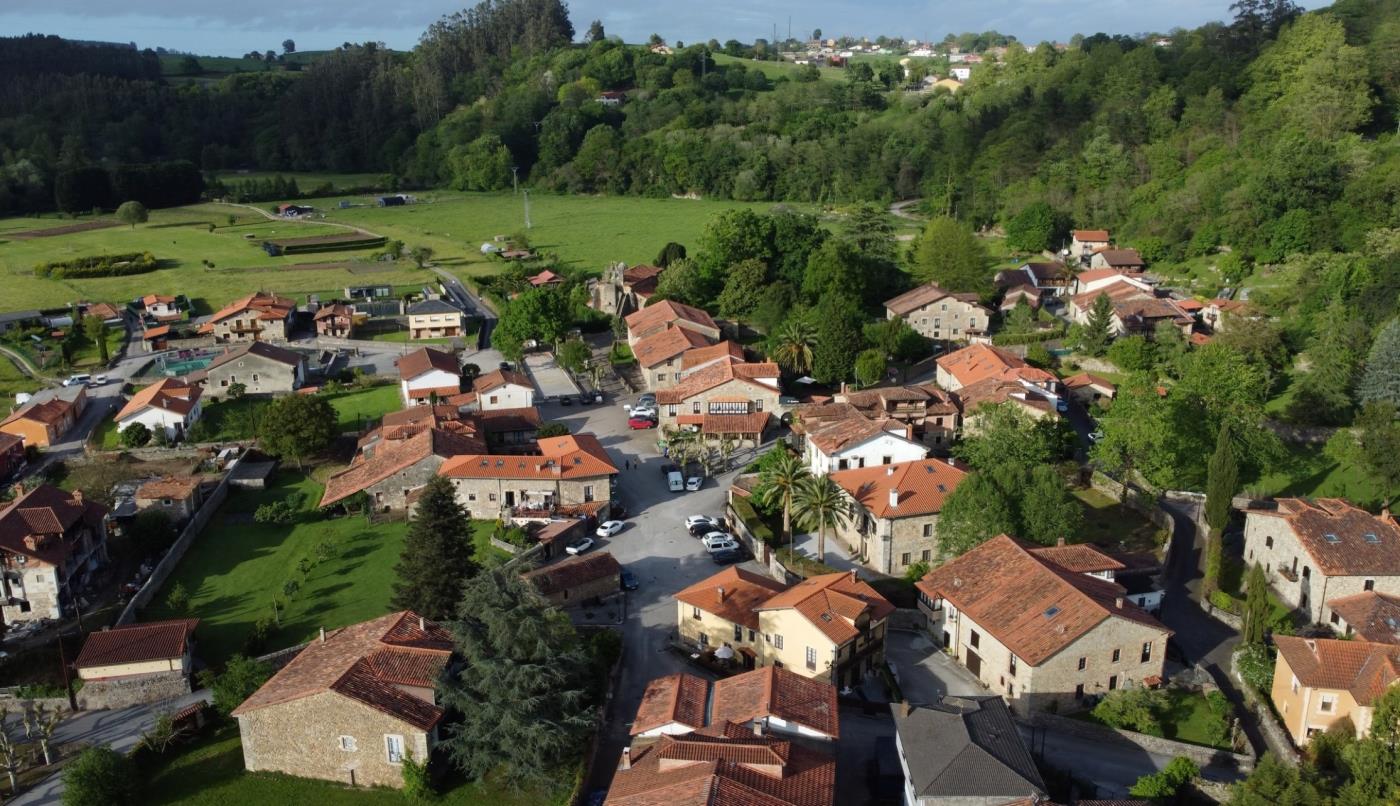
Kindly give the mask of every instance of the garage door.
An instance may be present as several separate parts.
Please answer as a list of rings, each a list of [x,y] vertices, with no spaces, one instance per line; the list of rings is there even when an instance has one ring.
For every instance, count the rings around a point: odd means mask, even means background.
[[[980,679],[980,669],[981,659],[976,653],[969,649],[966,652],[966,665],[969,671]]]

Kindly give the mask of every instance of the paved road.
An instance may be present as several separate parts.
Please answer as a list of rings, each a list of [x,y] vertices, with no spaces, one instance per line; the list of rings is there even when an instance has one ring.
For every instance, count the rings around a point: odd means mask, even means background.
[[[525,357],[524,364],[526,371],[532,379],[540,395],[546,400],[555,400],[564,395],[577,395],[579,391],[578,387],[563,368],[558,365],[552,353],[535,353]]]
[[[128,752],[162,714],[175,712],[196,701],[209,701],[208,690],[187,695],[176,700],[112,710],[82,712],[63,722],[55,732],[55,743],[69,742],[80,739],[93,744],[107,745],[120,752]],[[63,787],[61,776],[56,773],[10,802],[14,806],[37,806],[60,803]]]
[[[478,335],[479,339],[478,347],[485,348],[489,346],[491,334],[497,320],[496,314],[464,284],[452,272],[433,266],[432,271],[440,277],[447,292],[459,306],[469,314],[476,315],[482,319],[482,326]]]
[[[88,438],[101,421],[113,415],[124,403],[120,390],[150,358],[150,354],[139,352],[142,346],[135,329],[128,327],[126,344],[122,356],[113,362],[111,368],[91,370],[92,375],[105,374],[108,380],[106,384],[87,388],[88,404],[75,427],[65,434],[62,442],[56,443],[44,449],[42,459],[30,467],[30,472],[36,472],[52,462],[80,455]]]

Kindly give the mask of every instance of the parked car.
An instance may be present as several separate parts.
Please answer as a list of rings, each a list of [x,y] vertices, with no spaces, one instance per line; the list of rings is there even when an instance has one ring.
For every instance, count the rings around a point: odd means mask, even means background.
[[[728,549],[737,550],[741,548],[740,544],[736,541],[732,540],[726,540],[716,542],[706,548],[707,552],[712,554],[716,552]]]
[[[628,421],[629,428],[633,430],[643,430],[655,428],[657,424],[655,420],[645,417],[631,417]]]
[[[713,527],[714,519],[708,516],[700,515],[694,515],[686,517],[684,523],[688,530],[700,525],[708,525]]]
[[[569,555],[577,556],[590,550],[595,544],[594,538],[585,536],[567,545],[565,550]]]
[[[721,531],[712,531],[702,536],[701,541],[707,548],[716,543],[735,540],[732,534]]]
[[[726,565],[741,562],[746,559],[746,554],[741,548],[727,548],[712,552],[710,556],[713,562],[717,565]]]
[[[685,488],[688,491],[697,491],[701,489],[703,482],[703,478],[698,476],[693,476],[686,479]]]
[[[628,411],[630,417],[644,417],[652,419],[657,419],[657,414],[655,409],[649,406],[639,405],[630,407]]]
[[[634,591],[639,589],[639,582],[636,576],[630,570],[624,569],[620,573],[621,584],[623,589],[629,591]]]
[[[92,381],[90,382],[90,386],[101,386],[107,384],[107,376],[104,374],[100,374],[93,377]]]
[[[561,406],[571,406],[573,402],[572,398],[569,395],[565,394],[559,396],[559,402]]]
[[[596,531],[597,537],[610,537],[619,533],[625,528],[625,522],[618,520],[609,520],[599,525]]]
[[[84,373],[80,374],[75,374],[71,376],[63,382],[63,387],[87,385],[91,380],[91,375]]]
[[[638,399],[638,404],[645,406],[655,406],[656,402],[656,394],[649,392],[640,395]]]

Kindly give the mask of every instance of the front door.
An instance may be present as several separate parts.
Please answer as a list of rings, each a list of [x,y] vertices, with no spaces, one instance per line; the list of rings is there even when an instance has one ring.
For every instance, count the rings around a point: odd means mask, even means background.
[[[515,503],[515,495],[513,491],[506,491],[504,494],[505,505],[508,507],[513,507]]]
[[[945,630],[942,634],[943,646],[945,648],[951,648],[951,638],[949,632]]]
[[[979,656],[969,648],[966,652],[966,666],[971,673],[980,679],[980,665],[981,661]]]

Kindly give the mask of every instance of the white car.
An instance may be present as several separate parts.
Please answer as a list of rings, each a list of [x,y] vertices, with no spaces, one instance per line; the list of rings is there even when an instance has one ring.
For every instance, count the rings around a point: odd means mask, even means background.
[[[635,418],[647,418],[655,420],[657,416],[655,409],[647,406],[638,405],[629,408],[628,412],[630,417]]]
[[[586,536],[568,545],[565,550],[570,555],[576,556],[586,552],[596,544],[593,538]]]
[[[689,477],[685,483],[685,489],[688,491],[696,491],[700,490],[704,480],[700,477]]]
[[[707,534],[701,538],[701,542],[708,548],[717,543],[728,542],[733,542],[734,538],[731,534],[719,531],[715,531]]]
[[[736,550],[740,549],[740,544],[736,541],[732,539],[727,539],[714,542],[706,546],[706,551],[712,554],[726,550]]]
[[[611,520],[600,524],[596,531],[596,535],[603,538],[610,537],[617,534],[623,530],[626,524],[623,521],[615,520]]]
[[[1088,439],[1092,442],[1098,442],[1104,438],[1104,434],[1100,431],[1095,431],[1088,434]]]
[[[715,521],[712,517],[701,515],[692,515],[685,519],[685,526],[688,530],[700,525],[713,525]]]

